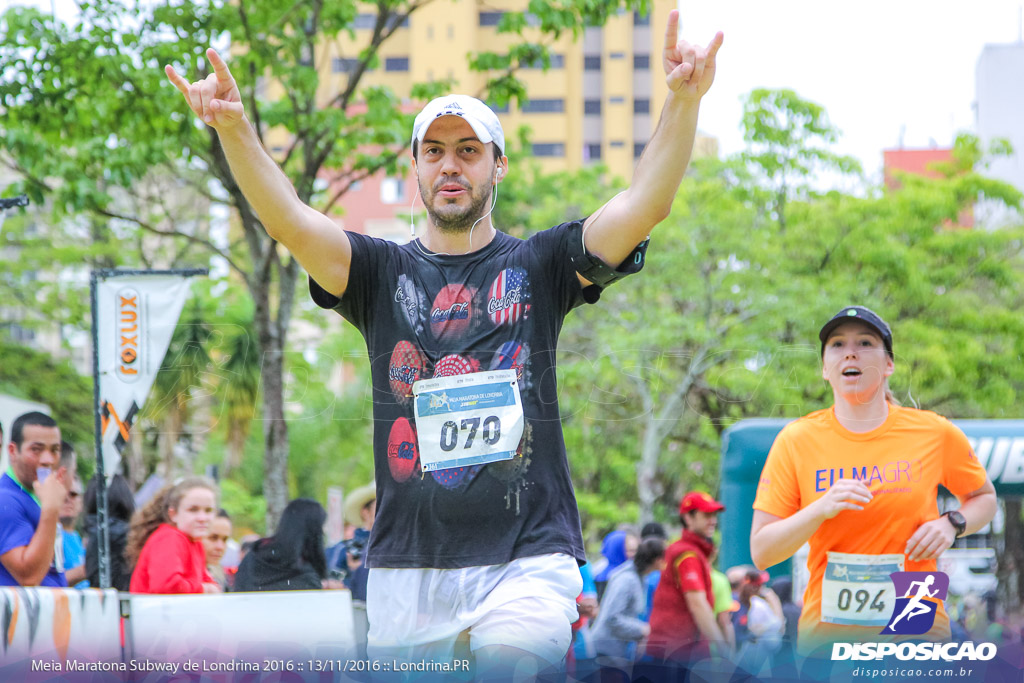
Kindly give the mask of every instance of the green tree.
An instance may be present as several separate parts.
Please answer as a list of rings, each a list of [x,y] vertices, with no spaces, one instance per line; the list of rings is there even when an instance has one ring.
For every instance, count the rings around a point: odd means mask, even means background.
[[[593,390],[578,392],[587,402],[572,418],[592,422],[598,440],[615,434],[635,455],[635,497],[641,522],[652,521],[658,501],[677,499],[682,491],[670,481],[707,485],[715,472],[698,466],[717,445],[701,427],[701,413],[688,409],[714,369],[737,360],[737,354],[752,354],[764,344],[757,319],[773,306],[772,289],[757,259],[770,248],[771,231],[758,222],[755,207],[745,201],[739,185],[719,163],[698,163],[680,189],[672,215],[653,234],[645,272],[607,291],[600,306],[582,312],[566,334],[566,341],[590,363],[586,373],[596,377]],[[625,439],[623,431],[635,436]]]
[[[69,362],[56,361],[47,354],[19,345],[0,341],[0,392],[19,398],[45,404],[51,408],[53,418],[60,424],[63,439],[74,445],[80,454],[91,453],[93,449],[92,390],[90,381],[76,372]]]
[[[786,202],[794,198],[806,198],[813,193],[812,182],[822,173],[859,174],[862,170],[855,158],[836,154],[829,148],[838,140],[839,132],[831,123],[824,108],[820,105],[799,97],[793,90],[757,88],[747,95],[744,102],[741,124],[748,147],[743,156],[760,177],[760,189],[767,194],[767,207],[784,232],[787,224]]]
[[[175,330],[136,429],[135,440],[144,441],[151,435],[158,453],[152,466],[137,460],[131,463],[131,480],[139,484],[155,467],[167,479],[182,470],[190,473],[195,467],[193,462],[177,463],[174,454],[177,446],[184,445],[186,453],[193,455],[201,449],[196,437],[204,437],[216,428],[225,430],[225,442],[220,450],[221,456],[216,462],[223,477],[240,465],[243,451],[251,427],[259,412],[260,356],[253,328],[253,306],[245,291],[226,282],[213,286],[208,282],[197,282]]]
[[[949,229],[978,197],[1015,206],[1021,200],[1016,190],[973,171],[970,163],[945,179],[908,178],[898,193],[866,188],[854,195],[837,192],[810,192],[789,202],[784,232],[761,210],[765,179],[749,163],[749,154],[728,162],[697,161],[682,185],[672,214],[654,233],[645,271],[606,291],[600,304],[574,313],[563,328],[559,377],[566,444],[588,536],[630,519],[670,518],[681,493],[696,486],[716,488],[721,431],[743,417],[795,417],[828,405],[832,395],[821,377],[817,327],[841,306],[860,301],[888,317],[897,333],[897,372],[893,385],[902,399],[953,417],[1012,417],[1024,381],[1017,359],[1024,330],[1013,313],[1022,282],[1021,232]],[[522,193],[531,203],[507,214],[526,216],[533,230],[593,211],[612,188],[592,169],[571,177],[544,178]]]
[[[259,347],[250,315],[233,328],[226,340],[224,361],[220,366],[220,380],[217,384],[217,397],[226,421],[227,440],[221,472],[226,476],[240,465],[253,420],[259,409],[260,369]]]
[[[185,463],[183,467],[175,461],[175,448],[183,434],[189,436],[187,427],[190,423],[197,398],[196,394],[206,383],[208,369],[211,363],[210,352],[211,330],[198,298],[193,297],[185,309],[175,330],[147,401],[140,416],[140,420],[157,423],[158,461],[163,471],[158,473],[166,480],[172,480],[179,469],[191,473],[191,463]],[[132,473],[132,480],[139,481],[142,473]]]

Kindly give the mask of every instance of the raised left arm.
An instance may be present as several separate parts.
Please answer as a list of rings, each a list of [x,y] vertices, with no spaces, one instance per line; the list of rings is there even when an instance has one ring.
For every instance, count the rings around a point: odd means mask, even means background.
[[[588,252],[613,267],[619,265],[659,222],[667,216],[689,162],[695,137],[700,100],[712,84],[716,69],[716,55],[723,41],[723,34],[719,31],[705,49],[678,39],[678,10],[672,10],[669,14],[663,60],[669,92],[656,129],[635,169],[630,187],[609,201],[588,218],[584,226],[584,244]]]

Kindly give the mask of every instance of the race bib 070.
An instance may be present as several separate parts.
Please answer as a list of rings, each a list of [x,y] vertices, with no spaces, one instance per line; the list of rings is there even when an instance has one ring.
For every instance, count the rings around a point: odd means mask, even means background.
[[[821,621],[834,624],[883,627],[887,624],[895,603],[895,590],[890,574],[904,569],[904,556],[900,554],[873,555],[827,552],[828,559],[822,585]]]
[[[508,460],[514,457],[524,431],[524,417],[516,369],[481,372],[417,381],[412,386],[417,434],[422,471],[429,471]]]

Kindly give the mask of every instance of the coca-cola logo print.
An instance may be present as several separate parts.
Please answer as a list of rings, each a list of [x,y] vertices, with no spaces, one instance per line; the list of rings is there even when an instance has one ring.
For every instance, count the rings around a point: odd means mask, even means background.
[[[437,339],[443,341],[451,341],[462,337],[470,327],[473,315],[473,304],[474,290],[463,285],[451,284],[441,289],[435,298],[430,313],[430,325]]]
[[[512,324],[526,318],[530,308],[530,293],[526,272],[520,268],[506,268],[497,276],[489,289],[486,306],[488,315],[491,321],[497,325]]]
[[[427,375],[427,360],[425,356],[415,345],[408,341],[402,340],[396,344],[391,355],[388,371],[390,388],[396,399],[402,404],[411,402],[412,384]]]
[[[422,293],[409,276],[401,274],[398,279],[393,300],[399,307],[404,318],[409,324],[414,333],[423,333],[427,301],[426,296]]]
[[[395,421],[390,431],[388,441],[388,459],[389,471],[396,482],[403,483],[419,472],[420,466],[415,431],[410,422],[407,418],[402,417]]]

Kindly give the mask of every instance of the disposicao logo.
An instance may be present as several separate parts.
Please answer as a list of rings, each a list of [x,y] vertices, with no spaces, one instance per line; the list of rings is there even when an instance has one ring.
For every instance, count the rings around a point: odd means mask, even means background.
[[[921,661],[989,661],[997,655],[997,646],[993,643],[977,643],[969,641],[961,643],[904,642],[900,643],[887,642],[883,643],[833,643],[831,660],[850,660],[863,661],[880,660],[888,656],[893,656],[902,661],[914,660]]]
[[[888,623],[881,633],[887,635],[899,634],[904,635],[919,635],[928,632],[933,626],[940,601],[945,599],[948,591],[949,579],[947,575],[941,572],[893,572],[890,576],[895,586],[896,598],[894,610]]]
[[[885,628],[881,631],[881,635],[920,635],[928,632],[933,626],[940,601],[945,599],[948,593],[949,577],[941,572],[894,572],[889,575],[894,583],[896,598],[893,612]],[[963,659],[971,661],[994,659],[998,649],[994,643],[984,643],[880,642],[846,643],[833,643],[832,660],[879,660],[891,655],[900,660],[932,660],[955,661]]]

